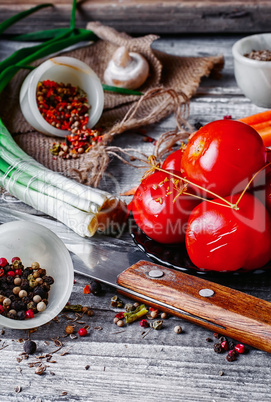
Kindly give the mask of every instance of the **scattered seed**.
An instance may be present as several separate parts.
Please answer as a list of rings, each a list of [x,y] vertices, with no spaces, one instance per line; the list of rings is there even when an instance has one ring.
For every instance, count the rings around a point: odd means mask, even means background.
[[[46,367],[42,366],[38,367],[37,367],[35,371],[35,374],[40,375],[42,375],[46,369]]]
[[[14,389],[16,393],[20,393],[22,391],[22,387],[20,386],[16,386]]]
[[[223,371],[219,371],[219,376],[223,376],[224,374],[224,372]]]
[[[90,365],[86,365],[85,368],[85,370],[88,370],[90,367]]]
[[[177,335],[178,334],[182,333],[182,327],[178,325],[174,327],[174,331]]]

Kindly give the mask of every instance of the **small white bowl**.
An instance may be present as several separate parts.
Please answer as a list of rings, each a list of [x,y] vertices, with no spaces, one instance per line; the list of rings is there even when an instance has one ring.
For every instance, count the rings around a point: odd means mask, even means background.
[[[28,74],[22,85],[19,98],[21,110],[27,122],[38,131],[47,135],[62,137],[68,136],[69,131],[57,129],[48,123],[42,116],[38,109],[36,98],[37,85],[41,81],[49,79],[58,82],[70,83],[74,86],[78,86],[86,92],[88,101],[91,106],[89,113],[89,119],[87,127],[93,128],[100,118],[104,107],[104,94],[101,82],[93,70],[85,63],[75,58],[63,56],[52,58],[44,62]]]
[[[238,85],[243,92],[255,105],[266,108],[271,108],[271,61],[261,61],[250,59],[244,56],[244,54],[249,53],[253,50],[271,50],[271,33],[265,33],[263,34],[257,34],[245,37],[234,44],[232,50],[234,61],[234,67],[235,77]]]
[[[34,318],[23,320],[14,320],[0,315],[0,327],[19,329],[28,329],[37,327],[46,324],[60,313],[68,301],[73,288],[74,276],[73,264],[69,253],[63,242],[50,230],[39,224],[22,221],[13,221],[0,225],[0,258],[5,257],[9,263],[14,256],[20,257],[24,267],[31,266],[32,262],[39,262],[41,267],[46,269],[48,275],[52,276],[54,280],[49,293],[48,305],[45,311],[37,313]]]

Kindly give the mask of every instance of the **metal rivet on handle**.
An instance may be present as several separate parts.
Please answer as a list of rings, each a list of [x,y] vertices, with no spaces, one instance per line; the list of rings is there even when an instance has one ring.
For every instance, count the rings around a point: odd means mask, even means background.
[[[215,292],[213,290],[206,288],[205,289],[201,289],[199,292],[199,295],[203,297],[211,297],[213,296]]]
[[[163,271],[162,271],[158,269],[154,269],[150,271],[149,271],[148,275],[152,278],[158,278],[163,276],[164,275]]]

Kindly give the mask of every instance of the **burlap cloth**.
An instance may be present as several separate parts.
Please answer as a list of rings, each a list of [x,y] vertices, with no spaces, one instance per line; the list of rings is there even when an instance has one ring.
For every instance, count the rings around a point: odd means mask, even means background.
[[[1,96],[0,103],[1,116],[5,124],[23,150],[50,169],[61,172],[89,185],[97,186],[101,177],[107,166],[109,161],[107,146],[112,140],[114,136],[127,130],[157,122],[172,113],[177,111],[178,106],[186,103],[196,91],[202,77],[209,75],[211,71],[220,70],[223,66],[223,56],[199,57],[180,57],[166,54],[151,48],[152,42],[158,38],[155,34],[133,39],[125,33],[119,33],[111,28],[103,26],[97,22],[92,22],[86,27],[93,31],[101,39],[89,46],[71,51],[66,54],[75,57],[87,63],[97,74],[103,82],[103,73],[114,52],[118,46],[124,45],[131,51],[139,52],[145,56],[150,65],[150,74],[146,82],[140,89],[146,96],[138,103],[138,96],[125,95],[105,92],[105,102],[104,111],[98,125],[102,127],[106,134],[104,141],[85,154],[76,159],[64,160],[59,157],[53,157],[49,150],[54,142],[60,139],[46,136],[35,131],[25,120],[21,113],[18,101],[20,87],[27,72],[22,71],[15,76]],[[178,118],[182,125],[182,117],[180,108]]]

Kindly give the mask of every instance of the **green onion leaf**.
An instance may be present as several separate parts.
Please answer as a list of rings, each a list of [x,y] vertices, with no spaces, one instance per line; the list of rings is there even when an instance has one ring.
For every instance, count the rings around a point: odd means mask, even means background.
[[[36,45],[36,46],[27,47],[20,49],[16,51],[10,56],[1,62],[0,63],[0,72],[4,70],[6,68],[10,66],[12,66],[18,63],[22,60],[36,52],[42,49],[45,45],[49,46],[48,45],[52,44],[57,40],[68,37],[71,33],[72,31],[69,29],[67,32],[60,35],[56,38],[53,39],[49,41],[45,44]],[[26,65],[29,61],[25,63]]]
[[[129,89],[125,88],[116,87],[114,86],[109,86],[104,84],[102,85],[104,90],[107,91],[123,94],[130,95],[136,95],[140,96],[144,94],[143,93],[139,91]]]
[[[8,83],[21,67],[26,65],[40,58],[45,57],[49,55],[57,52],[75,44],[81,41],[91,40],[93,37],[93,32],[86,30],[86,32],[81,34],[75,35],[71,37],[65,38],[66,34],[61,35],[57,38],[45,43],[34,52],[32,52],[27,56],[19,61],[16,65],[10,65],[3,70],[0,74],[0,94]]]
[[[76,13],[76,6],[77,0],[73,0],[72,9],[70,21],[70,27],[71,29],[75,29],[76,25],[75,21]]]
[[[51,7],[54,5],[50,3],[46,3],[34,7],[28,10],[26,10],[15,15],[4,21],[0,24],[0,35],[7,29],[12,25],[31,14],[43,8],[47,7]]]

